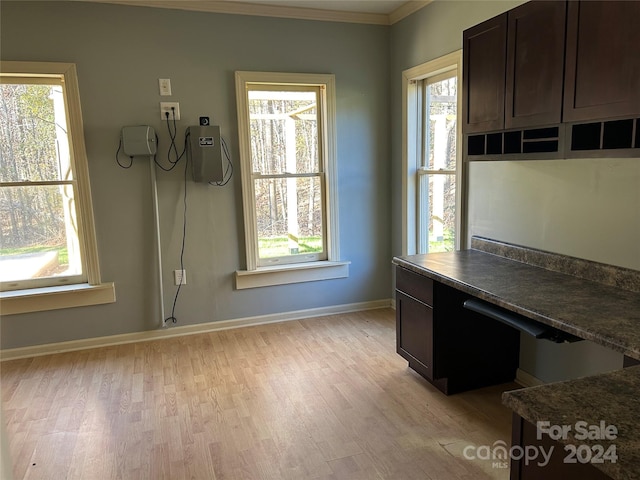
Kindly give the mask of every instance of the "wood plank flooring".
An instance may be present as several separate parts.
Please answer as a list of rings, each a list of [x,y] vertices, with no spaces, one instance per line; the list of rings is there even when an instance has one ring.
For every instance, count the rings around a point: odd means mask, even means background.
[[[9,438],[15,479],[133,479],[298,480],[303,479],[392,480],[507,479],[508,469],[492,468],[491,461],[468,460],[462,455],[466,445],[493,445],[498,439],[510,443],[510,411],[500,404],[500,392],[518,387],[511,384],[446,397],[408,368],[406,362],[395,353],[394,310],[382,309],[73,352],[4,362],[0,366],[3,410]]]

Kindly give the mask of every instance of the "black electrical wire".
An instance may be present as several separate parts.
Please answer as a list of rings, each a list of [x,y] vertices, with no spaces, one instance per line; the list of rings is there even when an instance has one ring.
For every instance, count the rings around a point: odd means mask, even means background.
[[[167,154],[167,159],[169,163],[176,164],[181,159],[184,152],[184,150],[182,154],[178,154],[177,147],[175,141],[177,134],[177,128],[175,116],[175,111],[172,107],[173,132],[169,120],[169,114],[167,111],[165,114],[167,122],[167,126],[170,138],[170,143],[169,148]],[[175,160],[171,160],[171,154],[172,150],[174,152]]]
[[[167,155],[167,159],[171,165],[171,167],[165,167],[157,160],[154,154],[154,161],[158,167],[162,170],[166,172],[173,170],[178,163],[184,156],[186,152],[189,136],[188,129],[185,135],[183,150],[180,154],[177,154],[177,150],[175,147],[175,136],[172,135],[171,130],[169,130],[171,139],[171,143],[174,144],[174,147],[170,147],[169,152]],[[171,160],[169,154],[172,148],[176,150],[176,160],[174,161]],[[156,142],[159,140],[156,134]]]
[[[117,164],[122,168],[126,169],[131,168],[131,167],[133,163],[133,156],[129,157],[130,161],[129,165],[125,165],[121,163],[119,156],[120,152],[122,148],[122,139],[120,136],[119,144],[118,148],[116,152],[115,157]]]
[[[183,274],[184,272],[184,256],[186,239],[187,223],[187,193],[188,163],[188,157],[185,162],[184,177],[183,216],[183,231],[180,258],[180,269]],[[164,322],[172,321],[174,324],[178,322],[175,316],[175,310],[177,302],[183,282],[183,277],[181,277],[181,281],[177,288],[172,307],[171,316],[165,319]]]
[[[224,186],[228,184],[233,175],[233,165],[229,151],[228,147],[224,139],[221,136],[221,142],[223,149],[224,154],[227,161],[227,166],[223,175],[223,179],[221,181],[213,182],[209,182],[210,185],[220,186]]]

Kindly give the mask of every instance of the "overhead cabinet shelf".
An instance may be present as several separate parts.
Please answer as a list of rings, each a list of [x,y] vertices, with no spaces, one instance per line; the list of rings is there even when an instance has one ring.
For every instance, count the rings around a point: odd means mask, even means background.
[[[574,124],[571,128],[570,138],[571,152],[594,151],[621,150],[633,149],[636,155],[640,156],[640,118],[631,119],[614,120],[599,122],[593,122],[581,124]]]
[[[561,148],[560,142],[563,140],[559,133],[560,127],[556,126],[536,129],[519,130],[470,135],[467,136],[467,154],[471,156],[487,155],[532,154],[546,154],[559,151]]]
[[[640,145],[637,139],[638,121],[640,114],[640,55],[636,52],[640,41],[640,30],[634,23],[640,16],[640,1],[531,1],[463,32],[463,129],[465,141],[465,156],[468,160],[503,158],[558,158],[591,152],[590,156],[608,156],[613,149],[619,156],[637,156]]]

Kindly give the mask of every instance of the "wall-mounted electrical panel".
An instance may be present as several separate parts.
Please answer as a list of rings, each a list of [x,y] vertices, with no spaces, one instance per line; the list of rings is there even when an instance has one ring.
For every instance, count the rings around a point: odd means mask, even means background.
[[[142,125],[138,126],[127,126],[122,128],[121,135],[122,147],[125,154],[130,157],[137,156],[147,156],[156,154],[157,148],[157,144],[155,131],[151,126]]]
[[[195,182],[201,182],[205,183],[214,182],[221,182],[223,179],[223,157],[220,130],[220,126],[192,126],[188,127],[189,143],[188,155],[192,165],[193,178]]]

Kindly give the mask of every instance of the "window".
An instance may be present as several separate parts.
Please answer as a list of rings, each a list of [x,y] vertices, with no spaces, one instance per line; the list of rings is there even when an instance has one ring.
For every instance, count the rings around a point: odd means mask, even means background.
[[[296,74],[252,72],[236,72],[236,89],[238,110],[247,267],[246,271],[239,272],[236,278],[238,288],[331,278],[345,277],[345,262],[338,262],[337,220],[335,176],[335,93],[333,75]],[[272,274],[273,281],[261,279],[259,284],[245,285],[248,275]],[[283,282],[282,274],[285,270],[289,272]],[[303,271],[312,268],[313,273]]]
[[[461,53],[457,52],[405,71],[403,75],[403,106],[405,111],[403,127],[404,138],[403,219],[403,254],[442,252],[457,249],[464,243],[462,237],[462,165],[460,161],[459,96]]]
[[[13,312],[9,300],[38,292],[47,287],[76,286],[100,285],[100,281],[90,195],[88,173],[75,68],[73,64],[2,62],[0,77],[0,278],[3,313]],[[113,285],[105,287],[108,301],[112,301]],[[98,298],[94,289],[90,295],[94,298],[88,303],[105,303]],[[71,306],[62,301],[57,308]],[[48,309],[48,301],[39,306]],[[47,290],[49,296],[56,291]]]
[[[454,71],[418,80],[416,85],[421,91],[419,96],[422,100],[420,165],[417,171],[418,177],[418,192],[417,209],[418,213],[417,240],[417,253],[451,251],[455,249],[456,217],[456,172],[457,140],[457,77]]]

